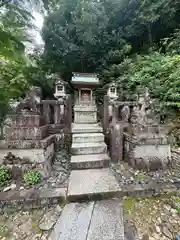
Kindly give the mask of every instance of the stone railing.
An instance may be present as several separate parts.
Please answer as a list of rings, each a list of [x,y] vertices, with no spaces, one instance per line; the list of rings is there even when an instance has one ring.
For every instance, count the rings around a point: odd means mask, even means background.
[[[55,100],[42,100],[41,103],[41,115],[43,120],[43,124],[45,125],[49,125],[49,130],[50,134],[58,133],[59,130],[62,129],[67,132],[67,131],[70,132],[71,125],[72,121],[72,107],[71,96],[69,95],[66,100],[59,101]]]

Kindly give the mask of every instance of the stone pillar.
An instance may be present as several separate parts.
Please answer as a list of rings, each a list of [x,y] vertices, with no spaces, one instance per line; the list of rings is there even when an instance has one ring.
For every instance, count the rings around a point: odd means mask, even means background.
[[[43,106],[43,115],[44,123],[46,124],[50,124],[50,105],[48,103],[44,103]]]
[[[54,124],[59,124],[60,122],[60,105],[57,101],[56,104],[54,106]]]
[[[72,96],[68,95],[65,103],[65,110],[64,121],[65,125],[64,132],[64,147],[66,150],[70,152],[72,141],[71,131],[72,115],[72,102],[71,97]]]
[[[118,162],[123,160],[123,129],[119,123],[116,123],[112,126],[110,136],[111,134],[110,140],[111,138],[111,154],[112,162],[114,163],[118,163]]]
[[[106,132],[109,126],[109,98],[106,94],[104,97],[104,105],[103,120],[103,127],[105,132]]]

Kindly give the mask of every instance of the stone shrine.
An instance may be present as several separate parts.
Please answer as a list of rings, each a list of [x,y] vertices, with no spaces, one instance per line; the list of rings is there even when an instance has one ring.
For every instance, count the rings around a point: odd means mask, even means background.
[[[97,76],[98,75],[93,74],[81,73],[73,73],[72,82],[73,85],[76,89],[75,103],[74,110],[74,122],[87,123],[95,123],[97,120],[97,113],[96,115],[97,109],[95,104],[95,100],[93,94],[93,88],[99,85],[99,80]]]
[[[68,193],[68,200],[73,201],[80,200],[84,200],[90,197],[91,195],[91,199],[95,198],[98,196],[108,195],[113,196],[117,194],[120,190],[119,186],[109,166],[110,159],[107,153],[107,146],[104,141],[103,129],[100,123],[97,122],[97,109],[95,104],[95,100],[92,93],[92,88],[99,85],[99,80],[95,74],[86,74],[74,73],[72,80],[72,84],[77,88],[76,102],[74,108],[74,123],[72,123],[72,128],[71,167],[72,169],[69,180]]]

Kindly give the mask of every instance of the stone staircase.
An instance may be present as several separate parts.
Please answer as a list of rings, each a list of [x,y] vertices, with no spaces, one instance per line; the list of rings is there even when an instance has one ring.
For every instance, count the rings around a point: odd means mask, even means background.
[[[71,166],[72,170],[70,175],[68,189],[67,197],[70,202],[73,202],[66,205],[58,221],[49,237],[49,240],[125,240],[124,233],[123,210],[121,200],[115,197],[121,192],[119,185],[109,167],[110,158],[107,154],[107,147],[104,141],[103,129],[97,122],[96,117],[97,111],[95,106],[81,107],[83,106],[75,106],[75,123],[72,124],[72,146],[71,151],[72,155],[71,160]],[[82,109],[82,113],[86,112],[86,117],[76,115],[81,114]]]
[[[109,168],[110,157],[107,154],[107,147],[104,141],[104,136],[102,127],[97,122],[97,110],[95,105],[84,106],[75,106],[74,110],[75,114],[75,118],[76,122],[72,124],[72,143],[71,154],[72,152],[71,163],[72,171],[70,175],[68,190],[68,200],[71,201],[90,200],[94,200],[116,196],[121,190],[114,176]],[[80,109],[82,113],[86,112],[86,116],[81,115]]]

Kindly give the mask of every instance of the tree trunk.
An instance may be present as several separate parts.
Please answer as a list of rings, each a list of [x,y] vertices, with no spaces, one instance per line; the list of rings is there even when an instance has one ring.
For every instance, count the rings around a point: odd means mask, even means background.
[[[151,23],[148,23],[147,25],[148,31],[148,35],[149,45],[151,46],[153,41],[152,40],[152,36],[151,27]]]
[[[4,125],[2,121],[0,124],[0,140],[4,139]]]

